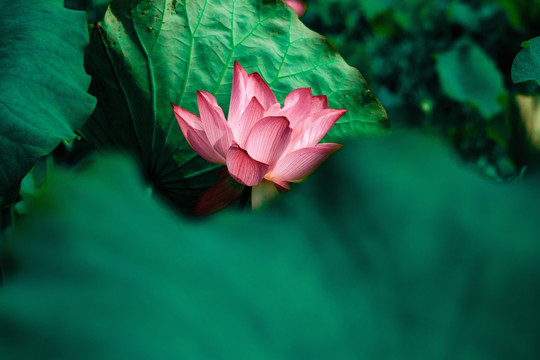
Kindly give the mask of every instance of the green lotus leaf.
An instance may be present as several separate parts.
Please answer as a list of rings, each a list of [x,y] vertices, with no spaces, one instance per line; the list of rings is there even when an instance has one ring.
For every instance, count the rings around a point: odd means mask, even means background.
[[[536,37],[522,44],[523,48],[517,55],[513,62],[511,71],[512,81],[517,83],[532,80],[536,81],[536,83],[540,85],[540,37]]]
[[[80,128],[89,117],[95,105],[95,99],[87,93],[90,80],[83,66],[84,49],[88,42],[88,35],[85,13],[65,9],[61,0],[42,1],[20,0],[8,2],[4,2],[0,10],[2,36],[0,40],[0,60],[2,88],[0,94],[0,204],[9,204],[17,194],[20,181],[31,168],[38,158],[49,153],[63,140],[72,140],[75,136],[74,130]]]

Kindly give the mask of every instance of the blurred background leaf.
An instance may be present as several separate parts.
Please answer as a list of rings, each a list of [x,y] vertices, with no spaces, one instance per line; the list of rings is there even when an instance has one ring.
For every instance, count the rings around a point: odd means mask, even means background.
[[[89,117],[95,105],[95,99],[86,93],[90,80],[83,67],[83,58],[84,48],[88,42],[88,35],[84,13],[65,9],[62,0],[55,0],[44,2],[22,0],[13,2],[4,1],[0,11],[2,36],[0,42],[0,65],[3,70],[1,75],[2,83],[0,111],[0,183],[0,206],[8,205],[17,197],[20,181],[40,157],[49,153],[64,139],[72,140],[75,136],[74,130],[80,128]]]
[[[536,81],[537,84],[540,85],[540,36],[527,41],[522,44],[523,49],[517,55],[512,65],[512,80],[515,82],[522,82],[532,80]]]
[[[339,141],[361,135],[388,133],[389,125],[385,111],[369,90],[361,74],[355,69],[348,66],[326,39],[306,28],[298,19],[294,12],[281,1],[270,1],[264,5],[258,0],[244,0],[232,2],[166,1],[137,0],[133,1],[112,1],[103,21],[93,27],[86,66],[93,78],[90,92],[98,98],[98,105],[93,117],[83,129],[84,136],[91,142],[104,149],[121,149],[130,153],[138,160],[156,190],[183,210],[190,211],[202,190],[217,182],[216,165],[206,162],[190,148],[179,129],[170,106],[171,101],[197,114],[196,90],[204,90],[213,93],[227,114],[230,98],[233,62],[238,60],[249,73],[258,71],[271,86],[280,102],[294,88],[311,87],[314,94],[328,94],[331,107],[350,110],[325,137],[325,141]]]
[[[267,208],[252,215],[230,211],[194,223],[175,216],[149,198],[133,166],[116,158],[101,161],[79,172],[55,172],[25,218],[11,231],[3,249],[6,274],[0,305],[0,348],[7,359],[32,359],[45,356],[61,359],[109,358],[326,359],[537,359],[540,355],[538,314],[540,246],[537,235],[539,174],[533,174],[512,186],[496,185],[471,173],[436,137],[398,134],[390,138],[352,143],[323,166],[319,172]]]
[[[452,49],[446,52],[438,54],[436,58],[437,61],[436,66],[443,93],[455,100],[469,104],[477,108],[484,117],[488,119],[501,112],[503,108],[500,100],[506,95],[501,74],[492,61],[480,48],[473,44],[469,43],[463,43],[457,45]]]

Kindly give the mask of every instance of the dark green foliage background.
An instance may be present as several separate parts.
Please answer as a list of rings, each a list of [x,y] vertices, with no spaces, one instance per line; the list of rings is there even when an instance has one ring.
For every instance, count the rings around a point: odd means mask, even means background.
[[[531,162],[528,142],[520,128],[520,117],[513,105],[513,96],[517,93],[538,94],[538,86],[529,84],[513,84],[510,76],[512,64],[522,42],[538,35],[537,19],[540,15],[540,5],[537,1],[475,0],[446,0],[440,1],[418,0],[308,0],[308,10],[302,19],[309,27],[328,36],[332,43],[350,64],[359,68],[389,113],[394,128],[409,127],[435,129],[451,142],[462,159],[477,166],[480,171],[497,180],[510,180],[520,174],[522,168]],[[463,45],[470,49],[463,52]]]

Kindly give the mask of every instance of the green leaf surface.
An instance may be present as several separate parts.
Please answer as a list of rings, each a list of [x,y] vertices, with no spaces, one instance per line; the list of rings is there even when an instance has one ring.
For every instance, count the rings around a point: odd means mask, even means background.
[[[521,183],[501,186],[471,174],[435,138],[396,135],[391,138],[358,142],[345,148],[305,183],[295,187],[269,208],[253,215],[228,212],[196,223],[178,219],[144,195],[144,189],[133,166],[115,158],[100,162],[77,174],[54,174],[23,224],[18,224],[2,247],[6,275],[0,303],[0,354],[7,359],[250,359],[473,359],[477,360],[538,359],[539,310],[540,248],[537,237],[540,178],[533,174]]]
[[[438,54],[436,66],[443,92],[452,99],[472,105],[486,118],[491,118],[502,110],[501,98],[505,96],[505,90],[502,75],[491,58],[479,47],[469,42],[464,42],[456,45],[453,49],[446,52]]]
[[[522,44],[523,48],[517,55],[512,65],[511,74],[513,82],[518,83],[533,80],[537,82],[540,86],[540,37],[536,37]]]
[[[311,87],[314,94],[327,94],[332,108],[344,108],[350,110],[326,136],[325,141],[343,142],[347,138],[388,132],[389,125],[384,109],[368,89],[362,76],[356,69],[349,67],[324,38],[306,28],[291,9],[281,1],[271,1],[264,5],[258,0],[216,1],[175,1],[140,0],[136,1],[113,1],[103,21],[94,27],[88,57],[88,68],[93,77],[91,92],[98,97],[98,106],[93,118],[83,130],[85,137],[104,148],[118,148],[126,150],[136,158],[159,191],[178,205],[187,209],[191,208],[202,190],[217,181],[215,173],[216,166],[199,158],[188,145],[179,129],[170,106],[171,101],[197,114],[196,90],[212,92],[226,114],[229,106],[234,61],[238,61],[248,72],[259,72],[270,85],[281,103],[291,90],[301,87]]]
[[[0,91],[0,205],[10,203],[16,195],[20,181],[31,168],[38,158],[49,153],[64,139],[71,139],[75,137],[74,130],[82,126],[90,115],[95,104],[95,99],[86,93],[90,80],[83,67],[83,51],[88,42],[88,35],[84,13],[64,9],[62,0],[42,1],[22,0],[18,1],[4,1],[0,10],[0,28],[3,35],[0,40],[0,66],[2,70],[0,78],[3,85]]]

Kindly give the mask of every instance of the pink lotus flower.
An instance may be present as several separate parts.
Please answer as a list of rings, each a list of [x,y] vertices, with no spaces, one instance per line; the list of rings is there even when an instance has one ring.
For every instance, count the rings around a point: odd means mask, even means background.
[[[304,14],[306,10],[306,4],[304,1],[300,0],[285,0],[285,3],[288,5],[297,13],[298,17],[302,17]]]
[[[197,99],[200,117],[174,104],[171,104],[180,128],[191,147],[202,157],[210,162],[226,165],[229,175],[239,183],[253,188],[252,203],[255,208],[278,191],[290,189],[289,182],[300,182],[312,172],[334,152],[340,148],[341,144],[319,142],[346,110],[329,109],[327,97],[323,95],[313,96],[310,88],[300,88],[292,91],[285,99],[283,107],[278,103],[272,91],[258,73],[249,74],[235,61],[228,121],[213,95],[203,91],[197,91]],[[226,179],[213,187],[200,202],[207,203],[219,198],[222,204],[200,205],[204,207],[223,207],[231,203],[240,195],[238,186],[234,191],[230,181]]]

